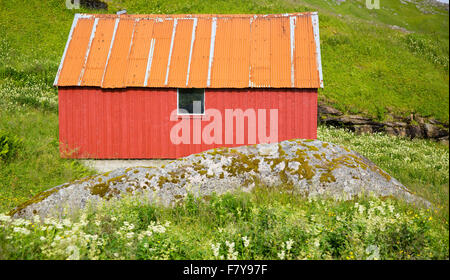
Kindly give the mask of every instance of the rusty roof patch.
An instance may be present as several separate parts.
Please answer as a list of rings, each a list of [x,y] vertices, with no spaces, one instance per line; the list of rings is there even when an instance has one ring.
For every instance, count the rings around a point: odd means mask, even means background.
[[[95,86],[105,88],[148,87],[159,87],[182,88],[188,87],[203,88],[246,88],[250,87],[275,88],[316,88],[323,87],[318,18],[317,13],[292,13],[290,14],[262,15],[122,15],[103,14],[99,15],[76,14],[72,26],[54,83],[55,86]]]

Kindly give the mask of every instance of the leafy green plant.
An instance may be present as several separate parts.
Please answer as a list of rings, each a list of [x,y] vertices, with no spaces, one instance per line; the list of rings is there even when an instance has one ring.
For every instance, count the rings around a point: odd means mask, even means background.
[[[0,130],[0,161],[4,161],[7,162],[12,160],[16,157],[20,150],[23,145],[23,140],[20,138],[14,135]]]

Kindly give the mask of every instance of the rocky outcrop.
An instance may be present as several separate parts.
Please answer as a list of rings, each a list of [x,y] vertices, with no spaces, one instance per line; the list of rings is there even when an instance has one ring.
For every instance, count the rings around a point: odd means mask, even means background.
[[[96,10],[107,10],[108,8],[108,4],[103,1],[97,0],[80,0],[80,5],[86,8]]]
[[[394,121],[378,122],[370,118],[357,115],[345,115],[338,110],[328,105],[323,104],[319,104],[318,109],[318,119],[319,123],[336,127],[346,128],[357,133],[364,133],[383,132],[389,134],[403,137],[432,139],[443,143],[448,144],[449,131],[448,124],[445,124],[431,118],[427,119],[417,115],[412,115],[408,118],[404,118],[393,116],[390,118]]]
[[[84,207],[89,204],[104,200],[118,199],[127,194],[136,195],[145,195],[153,201],[165,205],[171,205],[183,199],[189,193],[204,197],[214,193],[219,194],[240,189],[247,191],[257,186],[271,187],[309,197],[333,197],[337,199],[350,199],[363,194],[373,194],[384,197],[396,197],[411,202],[429,205],[429,203],[413,194],[398,181],[364,157],[342,146],[316,140],[291,140],[273,144],[263,144],[233,148],[223,148],[211,150],[172,161],[160,167],[139,167],[116,170],[62,185],[39,194],[29,201],[14,209],[10,214],[16,217],[30,217],[35,214],[43,217],[51,215],[60,215],[66,211],[70,212]]]

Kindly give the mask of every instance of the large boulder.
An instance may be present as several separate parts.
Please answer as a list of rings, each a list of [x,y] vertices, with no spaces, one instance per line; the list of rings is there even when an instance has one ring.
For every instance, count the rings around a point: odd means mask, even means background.
[[[199,196],[207,196],[214,193],[219,194],[238,189],[249,191],[256,185],[278,187],[282,190],[311,197],[319,196],[340,199],[350,199],[363,194],[372,194],[384,197],[397,197],[413,203],[430,204],[424,200],[414,195],[398,181],[364,157],[342,146],[316,140],[290,140],[272,144],[262,144],[232,148],[219,148],[171,161],[161,168],[151,167],[138,167],[116,170],[58,186],[39,194],[30,200],[12,210],[10,214],[16,217],[30,217],[35,214],[43,217],[72,211],[101,200],[119,199],[127,194],[145,195],[155,202],[165,205],[171,205],[181,200],[189,193]]]

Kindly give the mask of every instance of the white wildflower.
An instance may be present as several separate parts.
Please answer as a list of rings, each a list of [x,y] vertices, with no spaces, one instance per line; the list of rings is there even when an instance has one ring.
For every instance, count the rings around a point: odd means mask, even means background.
[[[243,236],[242,238],[244,245],[244,247],[248,247],[250,242],[250,240],[247,236]]]
[[[62,222],[63,225],[67,227],[70,227],[72,224],[70,220],[68,219],[64,219]]]
[[[20,227],[14,227],[13,231],[19,233],[26,235],[27,235],[31,232],[28,229]]]
[[[228,250],[227,259],[232,260],[236,260],[237,258],[238,252],[234,251],[235,245],[235,244],[236,243],[232,242],[225,241],[226,245],[228,248]]]
[[[369,260],[380,260],[379,249],[377,245],[369,245],[366,249],[365,251],[368,256],[366,259]]]
[[[220,245],[220,243],[215,243],[217,244],[212,243],[214,244],[211,244],[211,247],[213,251],[213,255],[216,257],[220,256],[219,255]]]
[[[290,240],[286,241],[286,248],[288,251],[291,250],[292,246],[294,242],[292,239],[288,239]]]
[[[11,221],[11,217],[8,215],[6,215],[2,213],[1,215],[0,213],[0,221],[3,222],[9,222]]]
[[[363,214],[365,210],[365,207],[363,205],[359,205],[359,206],[358,210],[360,214]]]
[[[73,245],[69,245],[66,250],[67,254],[69,254],[69,258],[68,256],[67,260],[78,260],[80,259],[79,248],[77,246]]]
[[[396,208],[392,205],[389,205],[388,208],[391,213],[393,213],[395,209]]]
[[[317,247],[321,246],[320,245],[320,242],[317,238],[314,242],[314,246]]]
[[[277,255],[280,260],[284,260],[285,256],[285,251],[284,250],[279,253],[277,253]]]
[[[25,225],[25,226],[31,224],[30,222],[21,218],[13,220],[12,225],[16,226],[20,226]]]

